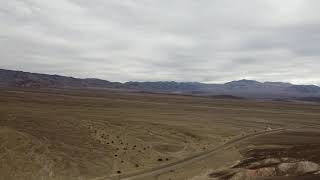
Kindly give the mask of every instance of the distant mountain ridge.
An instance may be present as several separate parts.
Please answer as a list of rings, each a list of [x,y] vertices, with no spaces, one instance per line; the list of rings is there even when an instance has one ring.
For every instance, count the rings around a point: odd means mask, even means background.
[[[315,85],[296,85],[288,83],[278,82],[261,82],[243,79],[244,80],[233,81],[223,84],[208,84],[196,82],[179,82],[169,81],[147,82],[129,82],[123,83],[91,78],[83,79],[76,78],[57,75],[52,75],[9,70],[0,69],[0,87],[40,88],[104,88],[123,89],[139,91],[166,93],[186,94],[224,97],[242,97],[251,98],[268,99],[291,98],[318,99],[320,96],[320,87]]]
[[[95,79],[82,79],[76,78],[57,75],[50,75],[46,74],[32,73],[20,71],[16,71],[0,69],[0,86],[15,87],[29,87],[38,88],[42,87],[71,88],[76,88],[95,87],[99,88],[99,87],[103,88],[108,87],[116,87],[122,83],[113,83],[105,80]]]

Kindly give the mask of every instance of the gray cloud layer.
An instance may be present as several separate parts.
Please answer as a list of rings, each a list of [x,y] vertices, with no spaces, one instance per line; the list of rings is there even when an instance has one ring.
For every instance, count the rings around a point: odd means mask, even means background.
[[[4,68],[47,73],[52,73],[82,77],[94,77],[117,81],[137,80],[142,81],[172,80],[179,81],[220,82],[244,78],[265,81],[287,81],[295,83],[320,84],[320,25],[319,0],[245,0],[238,1],[232,0],[152,0],[47,0],[0,0],[0,67]]]

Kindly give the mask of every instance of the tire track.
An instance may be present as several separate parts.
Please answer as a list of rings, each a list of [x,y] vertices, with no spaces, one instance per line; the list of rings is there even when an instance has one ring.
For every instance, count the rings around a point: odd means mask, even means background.
[[[172,163],[148,169],[142,171],[125,174],[121,175],[100,177],[92,179],[90,180],[130,180],[152,176],[164,173],[171,171],[188,164],[204,159],[220,151],[233,145],[235,145],[245,140],[246,140],[260,136],[284,131],[287,129],[278,128],[280,129],[276,129],[265,131],[253,133],[240,137],[234,139],[226,143],[208,151],[200,153]]]

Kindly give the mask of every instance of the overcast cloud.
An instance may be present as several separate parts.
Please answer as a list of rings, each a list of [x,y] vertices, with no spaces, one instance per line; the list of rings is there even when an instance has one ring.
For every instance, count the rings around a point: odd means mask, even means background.
[[[244,78],[265,81],[282,81],[306,84],[320,84],[320,0],[314,0],[0,0],[0,68],[12,69],[44,73],[68,75],[82,78],[89,77],[99,78],[115,81],[149,81],[170,80],[179,81],[222,82]]]

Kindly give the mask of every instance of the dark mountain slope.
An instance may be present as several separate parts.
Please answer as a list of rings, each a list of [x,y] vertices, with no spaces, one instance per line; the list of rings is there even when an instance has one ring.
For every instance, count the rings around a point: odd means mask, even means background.
[[[83,88],[87,87],[106,88],[110,88],[121,87],[122,83],[113,83],[105,80],[95,79],[81,79],[70,77],[55,75],[51,75],[35,73],[24,72],[20,71],[16,71],[6,70],[0,69],[0,86],[19,87],[38,87],[72,88]]]
[[[320,87],[313,85],[294,85],[289,83],[277,82],[264,82],[264,83],[252,80],[244,80],[234,81],[223,84],[207,84],[196,82],[177,82],[171,81],[149,82],[128,82],[124,83],[114,82],[98,79],[82,79],[70,77],[25,72],[0,69],[0,86],[5,87],[20,87],[43,88],[114,88],[148,92],[167,93],[173,93],[186,94],[210,96],[225,95],[228,97],[232,97],[232,96],[249,98],[264,99],[290,99],[310,97],[315,98],[320,97]]]
[[[313,85],[293,85],[289,87],[286,90],[290,92],[306,93],[320,93],[320,87]]]

